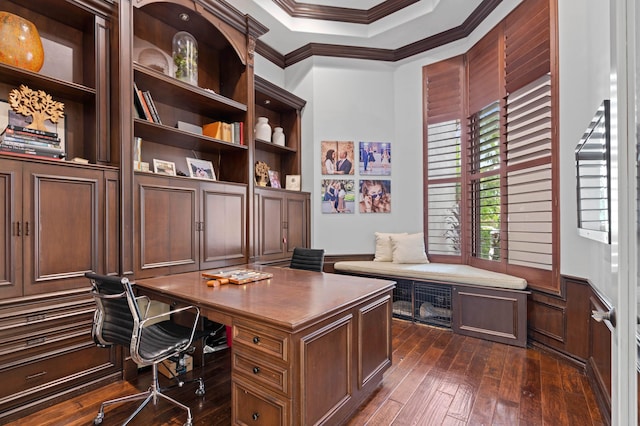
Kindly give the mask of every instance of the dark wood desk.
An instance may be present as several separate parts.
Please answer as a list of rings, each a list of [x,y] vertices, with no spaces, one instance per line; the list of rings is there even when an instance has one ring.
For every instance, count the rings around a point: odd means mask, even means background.
[[[279,268],[257,265],[243,265],[238,267],[274,273],[273,278],[248,284],[208,287],[200,272],[188,273],[138,280],[136,284],[140,292],[154,299],[180,304],[192,304],[199,307],[202,315],[214,321],[232,326],[232,417],[234,425],[289,425],[340,424],[350,417],[380,383],[384,372],[391,364],[391,326],[393,281]]]

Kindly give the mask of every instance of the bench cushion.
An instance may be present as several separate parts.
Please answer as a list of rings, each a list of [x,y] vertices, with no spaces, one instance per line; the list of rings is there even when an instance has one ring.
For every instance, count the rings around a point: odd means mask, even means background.
[[[410,264],[401,264],[389,262],[361,261],[343,261],[334,263],[334,270],[341,272],[346,272],[359,274],[430,281],[435,281],[488,287],[503,288],[521,290],[527,288],[527,281],[522,278],[473,267],[467,265],[436,263]]]

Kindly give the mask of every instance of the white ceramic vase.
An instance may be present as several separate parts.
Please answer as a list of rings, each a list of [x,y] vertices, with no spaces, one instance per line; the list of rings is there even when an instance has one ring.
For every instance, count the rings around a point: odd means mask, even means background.
[[[268,117],[258,117],[258,121],[255,127],[255,138],[264,141],[271,142],[271,127],[268,123]]]
[[[283,132],[283,128],[281,127],[275,127],[274,130],[272,137],[272,142],[277,145],[281,146],[285,146],[285,136]]]

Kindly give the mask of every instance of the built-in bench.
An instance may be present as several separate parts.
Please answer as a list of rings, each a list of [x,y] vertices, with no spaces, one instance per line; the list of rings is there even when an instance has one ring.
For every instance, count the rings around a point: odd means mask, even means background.
[[[364,261],[340,261],[332,265],[337,273],[392,279],[398,283],[394,293],[393,316],[450,328],[457,333],[523,347],[527,345],[527,282],[522,278],[472,267],[467,265],[435,263],[411,264],[402,264],[390,262]]]

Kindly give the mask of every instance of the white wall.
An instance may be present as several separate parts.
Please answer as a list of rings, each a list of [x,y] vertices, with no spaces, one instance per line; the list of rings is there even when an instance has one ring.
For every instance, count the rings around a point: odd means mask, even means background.
[[[586,0],[579,2],[567,0],[559,0],[558,11],[560,34],[559,38],[560,112],[560,153],[561,273],[588,279],[615,305],[617,293],[613,287],[611,269],[611,246],[579,236],[577,232],[576,195],[576,185],[574,155],[574,149],[576,145],[601,102],[610,96],[609,2],[600,0]]]

